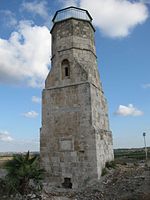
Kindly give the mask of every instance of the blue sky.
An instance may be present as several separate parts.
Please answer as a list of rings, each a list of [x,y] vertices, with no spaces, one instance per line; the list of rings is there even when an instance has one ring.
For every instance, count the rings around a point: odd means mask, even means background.
[[[87,9],[93,17],[93,24],[96,29],[95,38],[99,69],[104,91],[108,102],[109,112],[110,126],[113,133],[114,144],[114,148],[129,147],[143,147],[143,141],[142,133],[146,132],[147,145],[150,146],[150,37],[150,0],[144,0],[131,1],[127,0],[122,1],[118,0],[56,0],[29,0],[0,0],[0,97],[0,151],[34,151],[39,150],[39,129],[41,126],[41,92],[44,85],[44,81],[50,68],[51,42],[49,31],[52,25],[51,20],[56,10],[72,5]]]

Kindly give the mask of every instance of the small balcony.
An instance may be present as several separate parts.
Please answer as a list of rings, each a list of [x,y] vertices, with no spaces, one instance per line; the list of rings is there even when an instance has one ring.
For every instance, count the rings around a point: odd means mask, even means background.
[[[84,20],[91,22],[92,21],[92,17],[90,15],[88,11],[80,8],[74,7],[70,7],[60,10],[58,10],[54,16],[53,21],[52,19],[53,23],[54,23],[65,20],[71,18],[79,19]]]

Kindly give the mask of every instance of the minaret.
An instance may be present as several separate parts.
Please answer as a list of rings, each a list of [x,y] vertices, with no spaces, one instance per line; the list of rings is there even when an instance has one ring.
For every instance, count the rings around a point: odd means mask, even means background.
[[[52,48],[51,69],[46,80],[42,98],[42,123],[40,143],[40,149],[41,165],[45,168],[49,182],[54,183],[56,186],[68,188],[76,188],[84,186],[88,182],[100,179],[101,173],[107,161],[113,160],[113,156],[112,135],[109,127],[107,105],[102,88],[98,71],[97,60],[95,46],[94,34],[95,30],[92,24],[92,18],[87,10],[74,7],[70,7],[57,11],[53,19],[53,26],[51,31],[52,37]]]

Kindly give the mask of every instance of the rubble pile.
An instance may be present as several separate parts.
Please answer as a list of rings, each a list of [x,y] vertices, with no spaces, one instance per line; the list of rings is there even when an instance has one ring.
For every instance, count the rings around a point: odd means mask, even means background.
[[[150,169],[149,167],[145,167],[144,163],[139,163],[137,164],[133,163],[129,163],[125,165],[118,164],[115,169],[107,169],[107,171],[106,175],[102,177],[100,181],[94,184],[88,185],[81,189],[83,190],[74,191],[71,189],[66,190],[66,189],[62,190],[62,191],[58,188],[50,188],[50,190],[44,188],[41,194],[35,194],[34,193],[26,195],[27,196],[22,197],[18,195],[9,197],[9,198],[3,194],[0,199],[3,200],[59,200],[149,200],[150,198]]]

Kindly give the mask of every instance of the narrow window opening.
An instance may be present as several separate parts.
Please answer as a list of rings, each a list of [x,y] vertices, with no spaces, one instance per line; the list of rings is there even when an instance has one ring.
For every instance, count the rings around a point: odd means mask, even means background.
[[[63,187],[66,188],[71,189],[72,187],[71,178],[64,178],[64,182],[62,184]]]
[[[85,153],[85,151],[83,150],[79,150],[80,153]]]
[[[66,79],[70,78],[70,65],[68,60],[66,59],[62,61],[61,65],[62,75],[62,79],[68,78]]]
[[[69,68],[67,67],[65,67],[65,76],[69,76]]]

